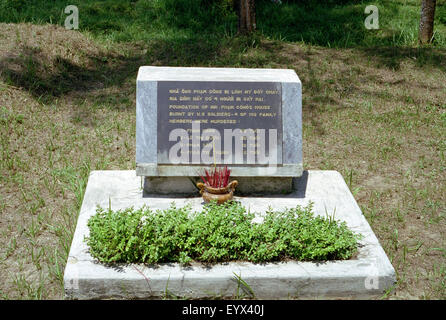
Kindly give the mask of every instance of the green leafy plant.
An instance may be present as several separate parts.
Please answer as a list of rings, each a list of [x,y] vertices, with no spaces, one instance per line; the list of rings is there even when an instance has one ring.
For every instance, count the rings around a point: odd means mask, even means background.
[[[166,210],[152,211],[148,206],[136,210],[132,208],[116,211],[98,208],[96,214],[89,219],[88,224],[90,235],[86,239],[91,254],[101,262],[148,263],[177,262],[188,264],[193,261],[212,263],[239,260],[257,262],[278,261],[290,259],[305,261],[319,261],[351,258],[357,249],[357,242],[361,237],[348,229],[345,223],[313,215],[312,206],[289,208],[282,211],[267,210],[262,223],[253,223],[255,214],[247,211],[240,203],[232,201],[219,205],[213,202],[205,206],[201,212],[192,211],[189,205],[178,209],[174,203]]]

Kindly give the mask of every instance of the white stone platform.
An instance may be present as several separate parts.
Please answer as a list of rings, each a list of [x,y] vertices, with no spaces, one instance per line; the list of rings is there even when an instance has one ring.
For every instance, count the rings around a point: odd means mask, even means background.
[[[109,203],[114,210],[132,206],[136,208],[146,204],[155,209],[168,208],[173,200],[179,207],[190,202],[194,209],[200,210],[202,203],[201,197],[189,198],[179,198],[143,195],[142,177],[136,176],[135,171],[91,171],[64,274],[65,296],[69,299],[134,299],[163,297],[168,292],[177,296],[195,298],[218,297],[234,297],[237,292],[237,284],[234,274],[239,275],[252,289],[256,298],[263,299],[322,298],[332,298],[359,299],[378,297],[395,283],[395,271],[340,174],[335,171],[306,171],[295,185],[296,191],[290,195],[269,197],[237,197],[246,207],[255,212],[263,212],[270,206],[275,209],[307,205],[310,201],[314,202],[314,213],[322,215],[335,213],[335,219],[346,221],[347,225],[354,231],[363,235],[358,256],[351,260],[324,262],[289,262],[258,264],[233,262],[206,267],[201,265],[182,267],[178,264],[161,264],[156,266],[120,264],[106,266],[94,260],[90,255],[84,239],[89,233],[87,221],[95,212],[98,205],[108,209]]]

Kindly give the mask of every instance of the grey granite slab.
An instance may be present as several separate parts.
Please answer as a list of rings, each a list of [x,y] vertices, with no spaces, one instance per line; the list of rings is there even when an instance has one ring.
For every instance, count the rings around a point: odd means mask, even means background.
[[[157,101],[157,87],[159,81],[215,81],[258,82],[276,82],[281,83],[282,91],[282,145],[280,158],[284,166],[278,166],[264,174],[245,166],[232,166],[235,170],[244,171],[240,176],[255,176],[259,175],[272,177],[279,176],[298,177],[302,175],[302,84],[294,70],[286,69],[256,69],[234,68],[196,68],[174,67],[160,67],[144,66],[139,69],[137,80],[136,115],[136,159],[137,175],[158,177],[169,176],[194,176],[196,172],[196,167],[187,165],[173,166],[160,166],[159,170],[151,168],[159,166],[157,162],[157,114],[158,110]]]

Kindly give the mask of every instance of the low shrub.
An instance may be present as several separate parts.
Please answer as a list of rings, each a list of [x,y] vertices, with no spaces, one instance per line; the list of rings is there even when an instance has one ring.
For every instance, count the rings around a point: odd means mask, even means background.
[[[255,215],[237,202],[228,202],[222,205],[211,203],[205,206],[202,212],[192,212],[190,205],[178,209],[174,203],[166,210],[152,211],[148,206],[136,210],[132,208],[116,211],[98,208],[96,214],[89,219],[88,224],[90,235],[86,239],[91,254],[101,262],[148,263],[176,262],[187,264],[193,261],[202,262],[224,262],[238,260],[256,262],[281,261],[289,259],[303,261],[314,261],[350,259],[357,250],[357,242],[361,236],[350,231],[344,222],[339,222],[333,219],[313,215],[311,204],[306,207],[299,206],[281,211],[274,211],[270,208],[265,214],[261,223],[253,222]]]

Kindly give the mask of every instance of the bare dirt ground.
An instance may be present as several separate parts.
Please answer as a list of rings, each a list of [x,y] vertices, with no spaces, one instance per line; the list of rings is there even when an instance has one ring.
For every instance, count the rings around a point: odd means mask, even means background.
[[[169,65],[173,55],[168,46],[150,47],[136,43],[103,44],[83,34],[50,25],[40,26],[28,24],[0,24],[0,296],[6,299],[63,299],[63,273],[89,171],[97,169],[135,169],[135,80],[139,65]],[[388,299],[446,299],[445,177],[446,128],[446,54],[444,50],[406,48],[333,49],[262,40],[259,45],[244,51],[234,58],[226,48],[214,53],[218,60],[200,65],[278,68],[293,68],[303,81],[304,168],[337,170],[341,172],[396,270],[398,279],[396,287],[382,296]]]

